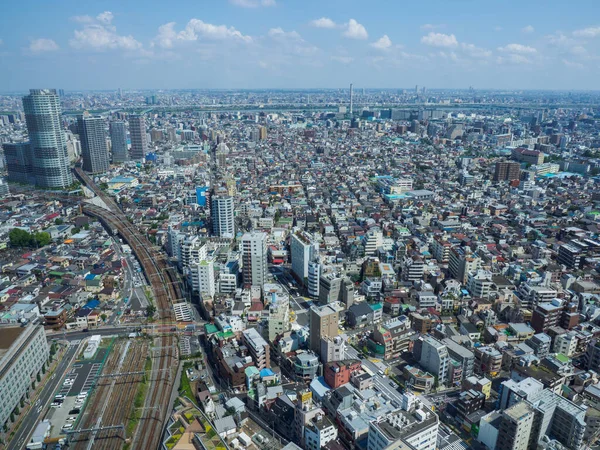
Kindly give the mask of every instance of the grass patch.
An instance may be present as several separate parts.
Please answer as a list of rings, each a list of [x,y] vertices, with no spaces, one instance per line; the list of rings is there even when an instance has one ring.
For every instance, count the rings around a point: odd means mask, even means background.
[[[180,385],[179,390],[179,394],[186,397],[190,400],[197,406],[198,406],[195,395],[192,389],[190,381],[184,368],[182,372]]]
[[[151,292],[149,289],[145,288],[144,291],[146,297],[150,305],[154,305],[154,300]]]
[[[141,408],[143,407],[147,394],[149,387],[149,382],[146,378],[145,380],[139,384],[134,400],[133,409],[127,423],[126,430],[126,435],[131,436],[135,430],[138,424],[142,414]],[[148,357],[145,362],[144,371],[149,372],[152,367],[152,360]]]

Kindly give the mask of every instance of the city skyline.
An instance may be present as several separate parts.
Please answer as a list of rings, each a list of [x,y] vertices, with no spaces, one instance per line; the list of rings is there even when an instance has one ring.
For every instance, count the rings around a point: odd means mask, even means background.
[[[513,1],[483,5],[468,0],[451,3],[435,1],[427,8],[384,1],[375,7],[356,2],[298,3],[281,0],[223,0],[206,9],[187,1],[175,9],[164,3],[143,10],[134,2],[124,6],[110,1],[98,6],[89,2],[63,2],[47,11],[38,1],[25,1],[25,8],[14,9],[0,18],[0,62],[11,69],[0,74],[2,91],[22,91],[33,86],[64,86],[72,90],[107,89],[192,89],[335,88],[353,83],[357,86],[370,88],[421,85],[433,88],[564,89],[593,90],[600,67],[600,28],[592,19],[596,5],[590,1],[579,2],[576,9],[568,4],[533,2],[521,3]]]

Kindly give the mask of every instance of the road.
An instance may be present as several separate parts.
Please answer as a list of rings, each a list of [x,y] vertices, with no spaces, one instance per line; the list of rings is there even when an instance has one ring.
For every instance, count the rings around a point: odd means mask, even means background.
[[[308,309],[305,305],[306,299],[303,297],[298,295],[294,295],[290,289],[288,283],[294,284],[296,282],[289,273],[289,268],[282,266],[271,266],[269,269],[272,274],[277,277],[277,281],[279,284],[290,297],[290,305],[296,316],[296,322],[301,326],[307,325],[309,320],[308,315]]]
[[[128,306],[135,310],[144,310],[148,305],[147,299],[141,287],[136,286],[136,283],[143,284],[140,273],[136,272],[134,269],[134,265],[137,261],[133,255],[124,253],[120,242],[118,238],[114,237],[112,247],[123,263],[123,289],[122,287],[123,297],[129,298]],[[113,324],[118,317],[115,313],[109,322],[109,324]],[[125,308],[124,304],[119,306],[119,311]]]
[[[143,326],[139,324],[133,324],[129,326],[102,327],[98,329],[94,329],[87,332],[78,331],[65,333],[60,332],[58,333],[47,334],[48,340],[55,338],[55,339],[71,341],[86,339],[93,335],[109,336],[123,334],[128,334],[134,331],[134,330]]]
[[[78,351],[79,345],[71,344],[50,379],[44,387],[33,408],[31,408],[23,420],[18,430],[8,446],[7,450],[20,450],[24,448],[35,428],[39,419],[44,416],[44,412],[53,398],[55,392],[63,380],[65,375]]]

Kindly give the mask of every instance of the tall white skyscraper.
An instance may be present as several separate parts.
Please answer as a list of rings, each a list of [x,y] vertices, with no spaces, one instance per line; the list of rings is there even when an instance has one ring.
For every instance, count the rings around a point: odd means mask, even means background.
[[[93,173],[103,173],[108,171],[109,167],[109,154],[105,131],[105,120],[100,117],[93,117],[88,115],[78,116],[78,124],[82,150],[83,166],[83,170]]]
[[[72,184],[65,133],[61,125],[61,111],[59,97],[55,89],[31,89],[29,95],[23,97],[23,104],[30,143],[32,160],[32,169],[36,184],[41,187],[52,188],[64,188]]]
[[[243,265],[243,283],[246,285],[254,285],[262,287],[266,281],[267,277],[267,234],[263,232],[245,233],[242,237],[241,242]]]
[[[110,133],[112,148],[112,159],[114,163],[129,161],[129,156],[127,140],[127,131],[125,122],[121,121],[114,121],[110,123]]]
[[[148,149],[145,119],[144,116],[134,115],[129,117],[129,124],[131,143],[131,147],[130,156],[132,160],[140,160],[144,158]]]
[[[230,196],[215,195],[211,197],[211,218],[213,235],[220,237],[233,238],[235,233],[234,210],[234,199]]]

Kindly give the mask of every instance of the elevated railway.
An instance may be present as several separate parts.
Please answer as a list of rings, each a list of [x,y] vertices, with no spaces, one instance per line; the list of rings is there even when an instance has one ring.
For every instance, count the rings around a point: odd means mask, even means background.
[[[75,173],[78,179],[97,195],[107,207],[86,203],[82,203],[82,212],[99,220],[113,234],[118,233],[131,248],[139,262],[145,276],[152,289],[158,317],[158,324],[171,324],[176,321],[172,305],[184,300],[177,273],[168,264],[166,256],[155,248],[126,217],[112,198],[102,191],[81,168],[76,168]],[[179,359],[176,336],[170,333],[158,336],[154,344],[161,349],[153,361],[153,368],[158,375],[152,378],[147,398],[141,411],[139,425],[131,445],[132,449],[146,450],[159,448],[163,429],[170,409],[170,400]]]

